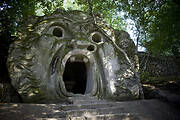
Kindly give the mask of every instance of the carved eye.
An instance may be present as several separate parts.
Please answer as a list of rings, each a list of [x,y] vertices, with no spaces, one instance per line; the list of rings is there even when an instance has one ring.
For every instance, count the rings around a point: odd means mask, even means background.
[[[93,34],[92,32],[90,39],[94,42],[99,44],[103,42],[103,40],[102,35],[98,32],[94,32]]]
[[[64,29],[60,27],[55,27],[53,30],[52,34],[57,37],[64,37]]]

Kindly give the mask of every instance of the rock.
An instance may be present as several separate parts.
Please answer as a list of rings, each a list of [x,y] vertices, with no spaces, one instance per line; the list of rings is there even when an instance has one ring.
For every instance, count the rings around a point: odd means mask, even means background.
[[[8,59],[7,63],[12,85],[18,92],[21,96],[24,102],[39,103],[50,103],[68,100],[68,97],[78,96],[81,94],[91,96],[96,96],[101,99],[120,100],[131,100],[143,98],[143,94],[139,77],[135,69],[136,63],[136,51],[135,46],[128,33],[124,31],[115,30],[107,25],[103,20],[103,18],[96,16],[96,21],[95,23],[91,16],[81,11],[69,11],[59,10],[50,15],[41,17],[35,17],[23,25],[20,30],[19,37],[10,47]]]

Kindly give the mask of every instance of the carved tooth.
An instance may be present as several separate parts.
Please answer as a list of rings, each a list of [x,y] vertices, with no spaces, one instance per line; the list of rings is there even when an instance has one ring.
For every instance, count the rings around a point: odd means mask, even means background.
[[[88,61],[88,59],[87,58],[83,58],[83,60],[86,64]]]
[[[72,62],[76,61],[75,60],[75,57],[71,57],[70,60]]]

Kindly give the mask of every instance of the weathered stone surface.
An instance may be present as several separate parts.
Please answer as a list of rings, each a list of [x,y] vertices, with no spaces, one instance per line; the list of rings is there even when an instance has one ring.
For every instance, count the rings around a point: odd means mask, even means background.
[[[21,96],[24,102],[36,102],[43,103],[65,101],[68,97],[79,96],[79,94],[83,94],[91,96],[96,96],[103,99],[128,100],[133,99],[142,98],[143,94],[138,75],[135,70],[136,61],[135,60],[135,47],[127,32],[123,31],[118,31],[108,27],[101,17],[96,17],[95,20],[90,16],[80,11],[68,11],[59,10],[48,16],[31,18],[22,26],[19,38],[10,46],[9,54],[7,64],[12,84]]]

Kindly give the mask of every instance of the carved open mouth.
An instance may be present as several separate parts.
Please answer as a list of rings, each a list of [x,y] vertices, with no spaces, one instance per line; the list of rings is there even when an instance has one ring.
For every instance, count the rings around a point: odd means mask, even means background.
[[[90,59],[86,56],[82,54],[75,54],[77,55],[72,55],[68,57],[65,63],[65,65],[63,75],[63,80],[65,87],[65,88],[68,93],[79,94],[87,94],[91,93],[93,88],[94,88],[93,73],[92,65]]]
[[[67,61],[65,65],[65,69],[63,75],[63,79],[67,92],[71,92],[75,94],[85,94],[86,90],[88,75],[88,59],[86,57],[82,56],[78,55],[80,56],[71,56]]]
[[[48,89],[52,91],[53,94],[54,90],[59,95],[62,97],[68,97],[73,96],[86,95],[95,96],[98,92],[98,85],[99,87],[101,77],[100,76],[98,71],[97,73],[97,65],[95,61],[95,58],[92,53],[87,50],[76,49],[71,51],[70,51],[65,54],[57,53],[53,58],[50,67],[51,75],[49,80]],[[62,54],[62,58],[61,56]]]

